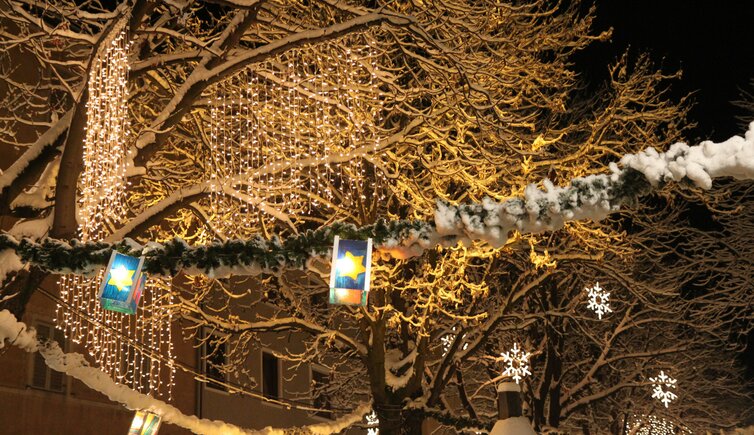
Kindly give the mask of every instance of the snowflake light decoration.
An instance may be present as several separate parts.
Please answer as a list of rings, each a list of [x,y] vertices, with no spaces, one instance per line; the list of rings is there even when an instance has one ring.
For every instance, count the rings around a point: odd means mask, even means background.
[[[373,409],[372,412],[366,415],[366,421],[368,426],[367,431],[367,435],[379,435],[379,428],[377,427],[379,424],[379,419],[375,411]]]
[[[661,371],[657,377],[650,377],[650,380],[653,384],[653,392],[652,397],[661,401],[667,409],[669,403],[676,399],[677,395],[668,390],[666,392],[665,388],[676,388],[676,384],[677,380],[672,378]]]
[[[597,281],[593,287],[584,289],[588,292],[589,301],[588,308],[592,310],[597,314],[599,319],[601,320],[603,315],[613,311],[609,306],[609,299],[610,293],[603,290]]]
[[[516,342],[513,347],[509,352],[500,353],[506,365],[505,371],[503,373],[504,376],[510,376],[518,384],[523,377],[527,375],[531,375],[528,364],[530,353],[526,352],[519,348]]]
[[[457,335],[455,334],[456,328],[455,326],[451,328],[453,332],[446,334],[441,337],[442,351],[443,349],[442,356],[445,357],[449,351]],[[464,342],[461,347],[463,351],[468,348],[469,344]],[[466,334],[462,334],[461,339],[463,340]]]

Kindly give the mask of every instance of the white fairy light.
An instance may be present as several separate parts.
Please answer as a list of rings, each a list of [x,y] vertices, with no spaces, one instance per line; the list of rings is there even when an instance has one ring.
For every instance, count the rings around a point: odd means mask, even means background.
[[[593,287],[585,288],[588,293],[589,300],[587,308],[593,310],[597,314],[599,319],[602,319],[604,314],[612,312],[612,310],[609,305],[609,299],[610,293],[603,290],[597,281]]]
[[[511,377],[518,385],[524,376],[531,375],[528,363],[530,357],[530,353],[526,352],[519,348],[516,342],[513,347],[509,352],[500,353],[506,366],[506,367],[502,375]]]
[[[677,398],[676,394],[669,390],[671,388],[676,388],[677,384],[677,380],[667,375],[661,370],[659,375],[656,377],[650,377],[650,380],[653,384],[653,392],[652,397],[661,401],[667,409],[670,402],[671,402]]]
[[[114,379],[145,393],[171,395],[174,376],[171,318],[165,307],[172,305],[168,283],[150,278],[147,282],[138,313],[132,316],[101,309],[97,295],[103,272],[93,278],[71,275],[64,275],[59,282],[61,303],[56,308],[56,325],[73,342],[83,344],[100,368]],[[129,45],[125,31],[120,31],[96,57],[88,83],[87,123],[83,149],[83,169],[80,177],[77,215],[79,239],[83,241],[99,241],[109,235],[110,230],[124,220],[127,214],[126,195],[127,186],[126,167],[130,126],[127,105],[128,98],[127,77],[129,68],[127,60]],[[168,360],[167,366],[161,365],[157,358]]]
[[[678,425],[667,419],[653,415],[633,415],[633,417],[626,422],[626,432],[635,435],[690,435],[692,432]]]
[[[259,228],[259,219],[270,225],[274,218],[270,211],[290,216],[303,215],[322,207],[349,207],[368,192],[376,192],[375,184],[386,177],[379,171],[368,175],[364,156],[376,153],[380,141],[375,123],[381,119],[381,101],[377,78],[377,64],[374,48],[360,39],[368,36],[352,35],[333,42],[318,45],[316,50],[289,50],[271,60],[251,66],[210,88],[209,123],[210,139],[209,169],[206,178],[210,184],[209,223],[215,231],[225,237],[244,236]]]

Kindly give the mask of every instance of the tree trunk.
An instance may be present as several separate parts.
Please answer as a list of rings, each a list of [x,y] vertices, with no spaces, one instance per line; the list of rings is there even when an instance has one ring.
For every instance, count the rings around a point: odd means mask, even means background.
[[[71,239],[75,237],[78,227],[76,216],[76,195],[79,176],[83,169],[83,151],[85,135],[86,117],[86,106],[88,99],[88,91],[84,90],[81,99],[77,104],[68,134],[61,160],[56,184],[54,218],[50,236],[61,239]]]
[[[0,310],[6,309],[10,311],[16,318],[20,320],[25,312],[25,308],[34,292],[45,278],[49,274],[38,267],[31,267],[31,270],[22,269],[14,276],[9,284],[0,289],[0,300],[10,297],[0,302]]]
[[[420,414],[411,412],[403,412],[403,406],[392,404],[382,404],[374,403],[374,409],[379,419],[379,431],[380,435],[417,435],[421,434],[422,424],[424,419]]]

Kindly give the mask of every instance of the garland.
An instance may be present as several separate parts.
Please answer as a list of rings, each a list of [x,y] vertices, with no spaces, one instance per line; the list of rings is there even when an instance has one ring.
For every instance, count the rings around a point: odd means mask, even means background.
[[[481,430],[490,431],[493,427],[497,419],[484,419],[484,420],[461,416],[456,416],[449,412],[432,408],[422,407],[420,408],[408,408],[403,410],[403,415],[409,418],[431,418],[444,425],[453,427],[460,430],[471,430],[476,431]]]
[[[507,239],[509,231],[533,232],[562,227],[566,219],[561,216],[568,212],[574,219],[586,216],[602,217],[647,190],[648,182],[641,183],[640,175],[635,171],[624,171],[618,183],[612,183],[607,176],[603,175],[574,180],[572,185],[558,193],[553,204],[544,191],[536,199],[531,191],[527,192],[528,199],[513,198],[502,203],[487,201],[481,204],[469,204],[454,206],[439,201],[435,215],[435,221],[405,220],[389,221],[381,219],[374,224],[360,227],[346,223],[334,223],[316,230],[309,230],[282,240],[277,237],[266,239],[257,234],[246,240],[233,240],[192,247],[177,238],[161,244],[151,243],[143,246],[128,238],[116,243],[67,241],[47,237],[38,242],[27,239],[18,240],[6,232],[0,233],[0,251],[13,250],[24,263],[30,263],[50,272],[90,275],[106,265],[113,249],[128,255],[145,257],[144,270],[151,274],[171,276],[181,271],[204,274],[215,277],[234,275],[258,275],[264,273],[278,273],[286,269],[305,267],[309,259],[330,257],[334,235],[347,239],[373,239],[377,249],[398,258],[407,258],[419,255],[427,249],[440,245],[451,246],[461,241],[484,240],[494,246],[501,246]]]
[[[150,243],[143,247],[129,238],[116,243],[65,241],[49,238],[36,242],[29,239],[18,240],[6,232],[0,233],[0,254],[13,253],[23,261],[54,273],[92,274],[106,264],[113,249],[132,256],[145,256],[144,270],[151,274],[171,276],[182,271],[193,274],[201,273],[213,277],[275,273],[288,269],[305,267],[312,258],[329,258],[335,234],[345,239],[373,239],[378,251],[397,258],[408,258],[420,255],[427,249],[481,240],[496,248],[502,246],[512,232],[535,233],[562,228],[566,221],[590,219],[597,221],[671,181],[692,183],[704,189],[710,188],[712,178],[730,176],[740,179],[754,179],[754,121],[744,138],[736,136],[722,143],[705,142],[696,146],[675,143],[665,154],[649,148],[637,154],[629,154],[621,159],[622,169],[614,163],[610,164],[611,173],[574,178],[569,186],[557,187],[545,178],[542,189],[533,184],[526,187],[523,198],[513,198],[499,203],[487,198],[482,203],[454,205],[438,201],[433,221],[380,219],[374,224],[360,227],[345,223],[336,223],[288,237],[284,240],[255,235],[248,239],[213,243],[201,246],[190,246],[178,238],[162,244]]]

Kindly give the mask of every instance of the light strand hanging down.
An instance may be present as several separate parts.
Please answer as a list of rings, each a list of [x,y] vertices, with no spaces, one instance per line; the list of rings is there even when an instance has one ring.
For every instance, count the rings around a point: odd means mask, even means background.
[[[349,157],[357,148],[378,149],[380,140],[376,127],[381,111],[380,93],[377,84],[377,65],[375,53],[370,47],[367,35],[353,35],[317,46],[318,50],[292,49],[268,61],[253,65],[210,88],[209,124],[210,138],[209,170],[206,177],[212,187],[207,203],[209,223],[218,234],[230,238],[248,236],[262,219],[267,226],[279,215],[306,215],[323,208],[349,208],[368,191],[381,190],[365,184],[378,182],[385,177],[380,171],[368,171],[363,157]]]
[[[102,309],[97,294],[104,273],[101,269],[94,277],[63,275],[59,281],[61,302],[56,307],[56,324],[72,342],[83,344],[102,370],[119,382],[146,393],[170,396],[173,383],[174,369],[148,357],[152,353],[166,355],[170,361],[174,358],[171,331],[171,314],[164,308],[171,305],[169,283],[162,279],[151,279],[147,282],[142,307],[135,317]],[[83,170],[78,184],[79,191],[77,220],[79,224],[78,234],[82,242],[97,242],[109,235],[110,231],[125,219],[127,214],[126,195],[126,165],[130,125],[127,103],[128,99],[127,78],[129,68],[127,60],[129,45],[126,33],[123,29],[110,40],[105,42],[94,63],[88,83],[87,122],[83,151]],[[103,324],[121,331],[128,337],[135,338],[149,350],[146,354],[132,346],[119,335],[113,335]],[[90,315],[87,319],[75,313],[84,311]]]

